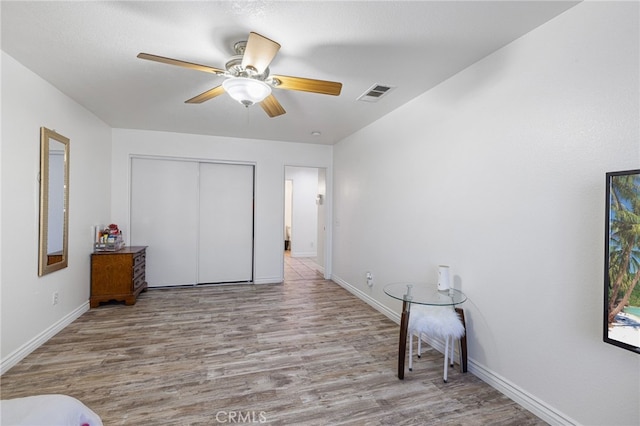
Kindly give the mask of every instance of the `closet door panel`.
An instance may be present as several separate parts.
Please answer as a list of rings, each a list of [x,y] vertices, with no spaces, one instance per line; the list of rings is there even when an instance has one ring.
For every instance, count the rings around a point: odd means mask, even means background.
[[[253,222],[254,166],[250,165],[200,163],[200,190],[199,213],[200,221],[198,275],[198,283],[247,282],[253,280]]]
[[[158,287],[176,285],[194,285],[197,281],[198,195],[198,163],[194,162],[154,159],[133,158],[132,162],[131,181],[131,217],[130,221],[131,245],[147,245],[146,274],[149,287]]]

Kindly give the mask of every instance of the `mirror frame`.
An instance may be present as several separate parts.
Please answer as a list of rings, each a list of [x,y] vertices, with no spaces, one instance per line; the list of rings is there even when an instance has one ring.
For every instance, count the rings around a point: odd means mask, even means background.
[[[52,130],[42,127],[40,129],[40,209],[39,232],[39,258],[38,275],[41,276],[68,267],[68,231],[69,199],[69,162],[70,140]],[[54,255],[48,253],[49,227],[49,199],[50,145],[51,141],[60,142],[64,147],[64,156],[63,165],[64,169],[63,184],[63,219],[62,242],[62,250]]]

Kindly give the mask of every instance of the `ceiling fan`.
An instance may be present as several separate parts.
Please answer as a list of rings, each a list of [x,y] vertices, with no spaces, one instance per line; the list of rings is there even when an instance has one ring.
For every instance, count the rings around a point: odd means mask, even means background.
[[[310,92],[337,96],[341,93],[342,83],[336,82],[280,75],[269,75],[269,66],[280,48],[280,44],[252,31],[247,40],[235,43],[234,48],[236,54],[227,61],[224,70],[218,68],[183,61],[145,53],[138,53],[138,58],[189,68],[218,75],[226,78],[221,84],[194,97],[184,102],[189,103],[202,103],[226,92],[234,99],[247,107],[259,103],[268,116],[272,118],[287,113],[272,93],[272,88]]]

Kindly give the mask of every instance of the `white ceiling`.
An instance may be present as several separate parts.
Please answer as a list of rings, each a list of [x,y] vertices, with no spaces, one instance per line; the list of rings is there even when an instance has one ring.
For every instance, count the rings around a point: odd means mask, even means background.
[[[328,144],[334,144],[484,57],[551,19],[577,3],[573,1],[366,1],[221,1],[193,2],[139,1],[74,2],[6,1],[1,2],[1,49],[92,112],[112,127]],[[184,104],[186,100],[221,83],[224,78],[198,71],[139,59],[135,55],[143,52],[221,68],[233,53],[232,46],[236,41],[245,40],[251,30],[281,43],[282,47],[270,67],[271,73],[343,82],[343,89],[339,97],[275,89],[274,94],[288,113],[282,116],[270,119],[258,105],[247,109],[224,94],[202,104]],[[374,84],[396,86],[394,90],[375,104],[355,100]],[[321,131],[321,136],[311,136],[312,131]]]

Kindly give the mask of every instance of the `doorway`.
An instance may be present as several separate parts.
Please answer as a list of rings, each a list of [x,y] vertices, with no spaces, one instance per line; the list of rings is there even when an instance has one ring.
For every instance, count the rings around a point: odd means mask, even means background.
[[[284,238],[284,275],[285,281],[300,279],[324,278],[325,264],[326,214],[325,209],[326,187],[326,168],[285,166],[285,198],[283,234]]]

